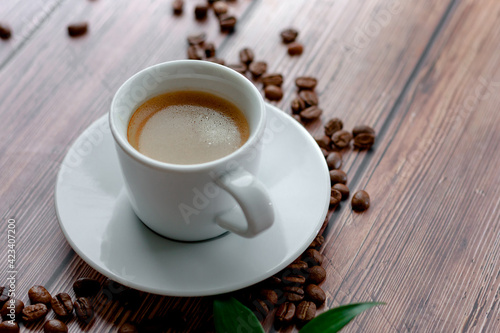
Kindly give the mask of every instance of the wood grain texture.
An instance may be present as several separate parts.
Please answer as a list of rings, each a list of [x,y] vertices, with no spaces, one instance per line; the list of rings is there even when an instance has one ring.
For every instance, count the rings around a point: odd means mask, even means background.
[[[0,117],[6,126],[0,133],[0,235],[5,235],[7,218],[17,219],[17,290],[27,302],[27,291],[33,284],[43,284],[53,293],[70,292],[73,281],[82,275],[106,280],[73,252],[60,231],[54,211],[53,190],[59,166],[70,144],[93,121],[107,112],[114,92],[132,74],[154,63],[186,58],[186,35],[204,30],[228,64],[238,62],[238,51],[245,46],[253,48],[257,59],[268,61],[270,72],[284,73],[284,99],[275,104],[287,112],[296,92],[293,81],[299,75],[317,76],[322,119],[306,126],[314,135],[322,132],[322,123],[333,116],[342,118],[348,130],[360,123],[372,125],[378,133],[376,146],[368,152],[345,150],[343,156],[351,190],[364,188],[371,194],[372,206],[365,214],[353,214],[347,201],[334,213],[324,231],[326,241],[323,250],[328,277],[322,285],[328,300],[319,311],[348,302],[385,301],[388,305],[368,311],[350,324],[345,332],[494,332],[500,330],[498,302],[500,269],[499,264],[500,178],[496,169],[500,163],[499,74],[500,4],[492,0],[423,1],[415,2],[372,0],[303,1],[245,0],[230,3],[230,10],[240,18],[234,35],[220,34],[214,16],[200,23],[193,19],[194,1],[186,1],[185,13],[180,17],[171,16],[170,1],[87,1],[57,0],[1,4],[0,21],[9,18],[16,38],[0,44]],[[69,322],[70,332],[116,332],[116,327],[127,320],[140,321],[165,316],[172,309],[182,310],[188,323],[184,331],[210,332],[212,298],[174,298],[142,293],[137,309],[128,309],[102,295],[96,301],[97,317],[90,325],[80,326],[74,318]],[[278,33],[289,26],[296,27],[306,52],[300,57],[289,57]],[[71,40],[66,33],[67,23],[86,20],[90,27],[88,35]],[[42,322],[26,327],[29,332],[41,331]],[[267,332],[275,332],[269,317],[264,323]],[[7,263],[7,252],[0,249],[0,263]],[[1,269],[0,284],[8,277]],[[292,327],[281,331],[297,331]]]

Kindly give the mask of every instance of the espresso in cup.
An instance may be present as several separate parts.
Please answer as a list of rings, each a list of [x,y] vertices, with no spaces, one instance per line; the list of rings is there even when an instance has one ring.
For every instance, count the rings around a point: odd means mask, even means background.
[[[128,141],[134,148],[143,154],[158,161],[175,164],[198,164],[215,160],[234,152],[246,142],[249,136],[249,125],[241,110],[234,104],[220,97],[206,92],[196,91],[176,91],[159,95],[148,100],[137,108],[130,119],[127,132]]]

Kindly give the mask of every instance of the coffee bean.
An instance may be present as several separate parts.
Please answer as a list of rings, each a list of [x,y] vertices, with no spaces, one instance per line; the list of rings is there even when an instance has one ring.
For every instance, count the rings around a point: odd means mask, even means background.
[[[44,325],[44,332],[47,333],[67,333],[68,329],[65,323],[61,321],[56,319],[54,319],[47,321]]]
[[[307,121],[311,121],[320,117],[323,111],[319,107],[315,106],[310,106],[312,107],[308,107],[300,112],[300,116],[302,120]]]
[[[339,183],[335,184],[334,184],[332,188],[340,192],[342,196],[342,200],[344,200],[348,198],[350,193],[350,191],[348,187],[345,184]]]
[[[279,86],[271,85],[267,85],[264,89],[265,97],[269,100],[273,101],[277,101],[281,100],[283,96],[283,92],[281,88]]]
[[[215,57],[216,53],[215,45],[212,43],[205,43],[203,47],[205,54],[206,57],[209,58]]]
[[[269,307],[265,300],[260,299],[256,299],[254,302],[255,307],[258,312],[259,313],[264,317],[266,317],[267,316],[269,312]]]
[[[83,35],[87,33],[88,29],[88,23],[86,22],[79,22],[77,23],[69,24],[67,28],[69,36],[74,37],[82,36]]]
[[[137,333],[139,332],[137,326],[134,324],[129,322],[127,322],[123,324],[119,327],[118,333]]]
[[[295,304],[290,302],[285,302],[280,305],[276,311],[275,315],[275,319],[278,323],[283,325],[290,324],[292,321],[294,317],[296,309]]]
[[[174,0],[172,4],[172,8],[174,16],[175,15],[180,15],[183,13],[184,1],[185,0]]]
[[[225,61],[223,59],[215,57],[210,57],[212,58],[208,58],[205,60],[211,62],[216,63],[221,65],[225,65]]]
[[[56,314],[57,315],[61,317],[67,317],[71,315],[73,311],[73,303],[70,295],[66,293],[60,293],[58,294],[52,298],[51,305],[53,310]]]
[[[75,312],[79,320],[83,321],[85,323],[89,323],[92,319],[94,314],[92,305],[91,304],[89,300],[85,297],[78,297],[74,303],[74,306]]]
[[[332,170],[328,173],[330,173],[330,177],[331,183],[332,186],[338,183],[345,184],[347,183],[347,175],[344,171],[340,170]]]
[[[352,139],[352,134],[344,130],[341,130],[336,132],[332,135],[332,142],[337,149],[342,149],[347,147]]]
[[[292,302],[296,302],[301,301],[304,297],[304,291],[302,288],[294,286],[285,286],[283,289],[284,293],[284,297],[289,301]]]
[[[354,139],[354,147],[360,149],[360,150],[365,149],[370,149],[373,145],[375,141],[375,137],[373,134],[365,133],[361,133],[357,135],[356,135]]]
[[[298,114],[303,110],[306,108],[305,102],[300,98],[298,97],[292,100],[291,105],[292,113],[294,114]]]
[[[236,17],[232,15],[223,14],[219,16],[219,21],[220,31],[223,32],[233,32],[235,28],[237,21]]]
[[[23,321],[28,322],[33,322],[39,320],[43,318],[47,315],[48,311],[48,309],[46,305],[42,303],[36,303],[38,304],[34,304],[26,306],[24,308],[22,311],[22,317]]]
[[[6,24],[4,23],[0,23],[0,39],[7,40],[11,38],[12,32],[11,28]]]
[[[312,90],[316,87],[317,83],[317,79],[313,77],[310,77],[305,76],[301,77],[297,77],[295,81],[295,83],[298,89],[301,90]]]
[[[343,126],[343,121],[338,118],[333,118],[328,120],[324,127],[326,135],[331,136],[336,132],[342,130]]]
[[[257,61],[259,62],[254,62],[250,63],[249,68],[249,70],[254,78],[257,78],[263,75],[267,70],[267,63],[262,61]]]
[[[283,43],[288,44],[294,42],[299,34],[297,30],[292,28],[290,28],[283,30],[280,34],[280,35],[282,39]]]
[[[239,52],[239,56],[241,63],[248,65],[254,60],[254,52],[249,48],[244,48]],[[266,68],[267,70],[267,66],[266,64]]]
[[[198,46],[192,45],[188,47],[187,52],[188,59],[196,60],[200,60],[204,58],[205,54],[204,50]]]
[[[276,291],[269,289],[261,289],[259,292],[260,297],[264,300],[266,300],[271,303],[269,304],[276,305],[278,302],[278,296],[276,292]]]
[[[325,240],[323,236],[321,235],[317,235],[313,241],[311,243],[308,248],[311,248],[318,249],[323,245]]]
[[[315,249],[309,249],[304,252],[303,259],[307,264],[308,262],[309,267],[316,266],[321,266],[321,265],[323,261],[323,257],[320,252]]]
[[[305,289],[305,293],[307,298],[312,301],[317,305],[320,305],[324,303],[326,299],[326,295],[322,288],[314,284],[309,284]]]
[[[78,278],[73,284],[73,289],[77,297],[89,297],[94,296],[99,292],[101,288],[101,284],[97,280],[89,278]]]
[[[322,283],[326,278],[326,272],[324,268],[320,266],[315,266],[308,268],[307,272],[308,274],[307,281],[311,283],[318,284]]]
[[[51,302],[52,298],[50,294],[45,287],[39,285],[35,285],[29,289],[28,294],[31,304],[42,303],[50,307]]]
[[[329,153],[330,153],[327,149],[321,148],[320,148],[323,155],[325,159],[326,159]]]
[[[308,90],[303,90],[299,92],[299,97],[305,102],[306,106],[314,106],[318,105],[318,97],[314,91]]]
[[[0,311],[0,313],[1,317],[5,320],[13,320],[17,321],[21,319],[22,310],[23,310],[25,305],[24,304],[21,300],[17,299],[11,299],[5,303],[2,307]]]
[[[196,19],[198,20],[202,20],[206,18],[207,17],[208,9],[208,5],[204,4],[199,4],[195,6],[194,13]]]
[[[228,67],[243,75],[245,75],[245,74],[247,70],[247,66],[244,64],[228,64],[227,67]]]
[[[308,266],[307,263],[301,260],[296,260],[287,266],[285,269],[290,271],[294,274],[299,274],[304,275],[305,270],[309,267]]]
[[[277,73],[269,73],[271,74],[267,74],[263,75],[261,80],[264,86],[272,85],[276,86],[281,87],[283,82],[283,77],[281,74]]]
[[[218,1],[213,4],[213,8],[214,12],[217,16],[219,16],[228,12],[228,6],[225,2],[221,1]]]
[[[316,135],[314,138],[316,142],[319,146],[320,147],[325,149],[329,149],[331,142],[331,138],[325,135]]]
[[[299,286],[304,284],[306,280],[306,278],[302,275],[298,274],[288,273],[289,274],[284,274],[282,277],[282,284],[292,286]]]
[[[0,332],[3,333],[19,333],[20,331],[18,324],[14,322],[9,321],[5,321],[0,324]]]
[[[331,191],[330,203],[330,207],[334,207],[338,206],[342,198],[342,194],[337,190],[332,188]]]
[[[357,125],[359,126],[355,126],[352,131],[353,137],[355,137],[358,135],[363,133],[375,135],[375,133],[374,129],[366,125]]]
[[[354,194],[351,201],[352,209],[356,211],[360,212],[364,211],[368,209],[370,205],[370,198],[367,192],[363,190],[361,190],[354,193]]]
[[[9,292],[9,288],[5,286],[0,286],[0,305],[2,305],[7,301],[10,299]]]
[[[298,321],[302,323],[308,322],[314,318],[316,313],[316,306],[314,302],[307,301],[303,301],[297,306],[295,316]]]
[[[271,287],[277,287],[281,285],[282,281],[280,277],[275,275],[273,276],[272,276],[263,281],[263,285]]]
[[[329,153],[326,159],[327,164],[330,170],[336,169],[340,169],[342,165],[342,156],[337,152],[333,152]]]
[[[288,54],[292,56],[300,55],[304,52],[303,51],[304,48],[302,44],[297,42],[293,42],[288,45]]]

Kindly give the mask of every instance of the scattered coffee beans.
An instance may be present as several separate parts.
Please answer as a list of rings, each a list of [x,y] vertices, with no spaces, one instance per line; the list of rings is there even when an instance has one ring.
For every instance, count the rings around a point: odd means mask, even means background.
[[[58,316],[63,317],[67,317],[71,315],[73,311],[73,302],[70,295],[66,293],[60,293],[56,295],[56,296],[52,298],[51,305],[53,310],[56,314]]]
[[[81,36],[87,33],[88,29],[88,23],[86,22],[81,22],[77,23],[69,24],[67,28],[69,36],[74,37],[75,37]]]
[[[315,106],[310,106],[312,107],[308,107],[300,112],[300,118],[305,121],[309,121],[314,120],[320,117],[323,111],[319,107]]]
[[[261,289],[259,293],[261,298],[264,300],[269,302],[270,304],[275,305],[278,303],[278,297],[277,292],[271,289]]]
[[[305,102],[302,99],[298,97],[292,100],[291,105],[292,113],[294,114],[298,114],[306,108]]]
[[[283,289],[284,293],[284,297],[290,302],[297,302],[303,300],[305,294],[303,289],[301,287],[291,286],[285,286]]]
[[[33,322],[39,320],[43,318],[47,315],[48,311],[48,309],[46,305],[42,303],[36,303],[38,304],[34,304],[26,306],[24,308],[22,311],[22,317],[23,321],[28,322]]]
[[[67,333],[68,329],[65,323],[57,319],[51,319],[45,323],[43,328],[45,333]]]
[[[0,305],[2,305],[7,301],[10,299],[9,294],[9,288],[4,286],[0,286]]]
[[[89,278],[78,278],[73,284],[73,289],[77,297],[89,297],[94,296],[100,291],[101,287],[100,283],[97,280]]]
[[[247,66],[244,64],[229,64],[226,66],[236,71],[241,74],[245,75],[245,74],[247,70]]]
[[[293,42],[288,45],[288,54],[292,56],[299,55],[300,55],[304,52],[303,51],[304,48],[302,44],[297,42]]]
[[[303,90],[299,92],[299,97],[305,102],[306,106],[316,106],[319,104],[318,99],[318,97],[314,91],[308,90]]]
[[[281,100],[283,96],[283,92],[281,88],[279,86],[271,85],[266,85],[264,89],[265,97],[269,100],[273,101],[277,101]]]
[[[208,5],[204,4],[199,4],[195,6],[194,13],[196,19],[199,20],[203,20],[207,17],[208,9]]]
[[[259,61],[255,62],[251,62],[249,66],[249,70],[254,78],[258,78],[262,76],[267,70],[267,63],[262,61]]]
[[[332,186],[338,183],[345,184],[347,183],[347,175],[344,171],[340,170],[332,170],[328,173],[330,173],[330,177],[331,183]]]
[[[267,303],[264,300],[260,299],[256,299],[255,302],[256,308],[259,313],[264,317],[265,317],[268,315],[269,311],[269,307]]]
[[[313,248],[317,250],[322,246],[325,240],[323,236],[321,235],[317,235],[313,241],[311,243],[308,248]]]
[[[218,1],[213,4],[213,8],[214,12],[217,16],[219,16],[228,12],[228,5],[223,1]]]
[[[316,306],[314,302],[307,301],[303,301],[297,306],[296,310],[296,314],[295,315],[297,320],[302,323],[305,323],[311,320],[315,317],[316,311]]]
[[[332,188],[331,191],[330,203],[330,207],[337,207],[342,199],[342,194],[337,190]]]
[[[304,252],[303,259],[309,266],[309,267],[316,266],[321,266],[321,265],[323,261],[323,257],[320,252],[315,249],[309,249]]]
[[[298,35],[298,31],[292,28],[290,28],[283,30],[280,34],[280,35],[282,39],[283,43],[287,44],[291,43],[295,41]]]
[[[203,44],[206,40],[206,34],[202,32],[203,33],[193,34],[188,36],[187,39],[189,45],[198,45]]]
[[[0,324],[0,332],[5,333],[19,333],[20,331],[18,324],[14,322],[9,321],[5,321]]]
[[[319,284],[325,280],[326,278],[326,272],[324,268],[320,266],[314,266],[307,269],[308,276],[306,280],[310,283]]]
[[[203,49],[198,46],[194,45],[192,45],[188,47],[187,52],[188,59],[197,60],[202,60],[205,54]]]
[[[314,137],[314,138],[316,142],[319,146],[320,147],[324,149],[329,149],[331,142],[331,138],[325,135],[318,135]]]
[[[219,17],[219,21],[220,31],[223,32],[233,32],[235,29],[235,25],[236,27],[237,20],[235,16],[225,14],[221,14]]]
[[[295,304],[291,302],[283,302],[278,308],[275,314],[275,318],[279,324],[286,325],[291,323],[294,317],[296,310]]]
[[[314,90],[317,84],[317,79],[312,77],[307,77],[303,76],[305,77],[300,77],[296,78],[295,83],[298,89],[301,90]]]
[[[137,327],[137,326],[132,323],[128,322],[127,322],[120,326],[118,333],[138,333],[139,331]]]
[[[38,285],[31,287],[28,292],[28,296],[32,304],[41,303],[45,304],[45,305],[50,307],[51,302],[52,298],[50,294],[45,287]]]
[[[331,136],[336,132],[342,130],[343,126],[343,121],[338,118],[333,118],[328,120],[324,127],[325,133],[326,135]]]
[[[332,188],[340,192],[342,196],[342,200],[344,200],[348,198],[349,197],[350,191],[348,187],[344,184],[340,183],[335,183]]]
[[[306,298],[312,301],[317,305],[320,305],[324,303],[326,299],[326,295],[322,288],[321,288],[315,284],[309,284],[305,289]]]
[[[360,133],[354,137],[354,147],[359,149],[361,150],[366,149],[370,149],[373,145],[375,141],[375,137],[373,134],[367,133]]]
[[[363,190],[361,190],[354,193],[354,194],[351,201],[352,209],[359,212],[362,212],[368,209],[370,205],[370,198],[367,192]]]
[[[352,134],[344,130],[342,130],[335,132],[332,136],[332,141],[335,147],[339,149],[342,149],[348,147],[352,138]]]
[[[83,322],[88,323],[92,320],[94,312],[93,313],[93,308],[90,302],[87,298],[83,297],[78,297],[74,303],[74,306],[75,312],[79,320]]]
[[[371,127],[364,125],[357,125],[359,126],[355,126],[352,131],[353,137],[355,137],[359,134],[361,134],[363,133],[375,135],[375,131]]]
[[[239,52],[239,56],[241,63],[248,65],[253,62],[254,58],[254,52],[249,48],[244,48]],[[266,68],[267,70],[267,66],[266,64]]]
[[[331,170],[336,169],[340,169],[342,165],[342,156],[337,152],[330,152],[326,158],[326,161],[329,169]]]
[[[11,29],[8,25],[4,23],[0,23],[0,39],[6,40],[11,38],[12,33]]]
[[[17,299],[12,299],[10,300],[4,304],[0,311],[0,313],[1,317],[5,320],[13,320],[17,321],[21,319],[22,310],[23,310],[25,305],[24,304],[21,300]],[[11,312],[11,308],[15,309],[13,310],[15,311]]]
[[[283,77],[281,74],[277,73],[269,73],[271,74],[267,74],[263,75],[261,80],[264,86],[272,85],[276,86],[281,87],[283,83]]]
[[[180,15],[183,13],[184,1],[185,0],[175,0],[172,2],[172,6],[173,14],[176,15]]]

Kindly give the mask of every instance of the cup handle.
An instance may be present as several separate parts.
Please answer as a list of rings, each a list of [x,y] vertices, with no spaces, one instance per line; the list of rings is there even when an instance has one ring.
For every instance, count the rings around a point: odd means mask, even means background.
[[[214,179],[215,183],[232,195],[239,205],[232,209],[217,216],[215,221],[219,226],[245,238],[250,238],[255,236],[270,227],[274,221],[274,209],[267,190],[261,182],[253,175],[242,168],[238,168]]]

